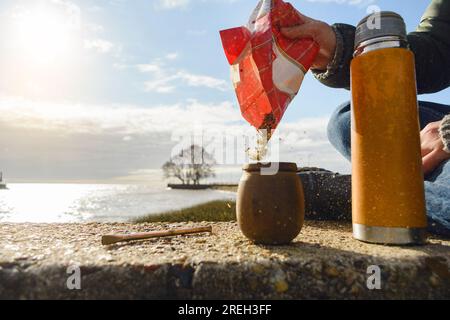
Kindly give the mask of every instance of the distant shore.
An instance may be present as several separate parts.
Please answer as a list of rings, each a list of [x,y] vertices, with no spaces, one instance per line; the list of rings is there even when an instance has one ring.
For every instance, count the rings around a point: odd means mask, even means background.
[[[194,185],[172,184],[168,184],[168,188],[176,190],[216,190],[232,192],[237,192],[238,186],[237,184],[208,184]]]

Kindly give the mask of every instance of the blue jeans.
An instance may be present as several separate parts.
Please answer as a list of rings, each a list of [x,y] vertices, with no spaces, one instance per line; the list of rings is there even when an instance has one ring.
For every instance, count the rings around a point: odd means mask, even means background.
[[[426,178],[425,184],[428,216],[429,220],[429,228],[432,233],[450,236],[450,161],[447,161]],[[351,109],[350,102],[342,105],[336,110],[331,119],[328,128],[328,137],[333,146],[346,158],[351,162]],[[423,129],[429,123],[442,120],[446,115],[450,114],[450,106],[437,104],[428,102],[419,102],[419,112],[421,128]]]

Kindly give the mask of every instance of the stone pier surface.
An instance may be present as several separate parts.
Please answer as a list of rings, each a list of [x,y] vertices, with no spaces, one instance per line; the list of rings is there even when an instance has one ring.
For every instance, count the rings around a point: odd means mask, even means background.
[[[101,234],[135,232],[208,225],[187,223],[169,224],[0,224],[0,299],[385,299],[450,299],[450,240],[431,239],[426,246],[401,248],[365,244],[351,239],[351,225],[326,222],[308,222],[301,234],[291,246],[276,247],[258,246],[252,244],[241,235],[235,223],[213,223],[214,233],[119,244],[105,247],[101,245]],[[379,266],[381,273],[381,290],[368,290],[369,266]],[[80,268],[81,290],[69,290],[66,284],[76,285],[76,267]]]

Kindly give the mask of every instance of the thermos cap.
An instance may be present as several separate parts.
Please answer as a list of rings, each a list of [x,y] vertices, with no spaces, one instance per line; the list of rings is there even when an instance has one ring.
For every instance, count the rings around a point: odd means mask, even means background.
[[[366,16],[358,25],[356,30],[355,43],[355,49],[359,47],[363,43],[370,40],[383,37],[387,37],[391,36],[398,37],[403,40],[406,40],[407,38],[406,24],[401,16],[394,12],[388,11],[382,11]]]

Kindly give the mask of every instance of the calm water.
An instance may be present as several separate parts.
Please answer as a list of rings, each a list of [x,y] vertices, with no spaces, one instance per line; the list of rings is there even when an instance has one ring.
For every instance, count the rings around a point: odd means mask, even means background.
[[[233,193],[209,190],[205,191],[191,191],[167,190],[162,187],[135,185],[91,185],[69,184],[8,184],[9,190],[0,190],[0,222],[38,222],[42,223],[89,222],[124,222],[134,218],[149,214],[179,209],[215,200],[230,200],[236,198]]]

